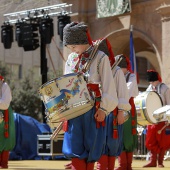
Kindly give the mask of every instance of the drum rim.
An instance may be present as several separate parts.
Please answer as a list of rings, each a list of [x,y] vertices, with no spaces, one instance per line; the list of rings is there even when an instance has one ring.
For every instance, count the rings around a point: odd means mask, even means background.
[[[154,93],[158,95],[156,96],[160,99],[161,105],[162,107],[163,105],[163,103],[161,98],[158,92],[154,91],[147,91],[150,92],[146,95],[148,95],[148,94],[153,92]],[[152,124],[156,124],[158,122],[152,122],[150,118],[150,117],[147,116],[148,120],[148,122]],[[146,106],[146,105],[145,104],[145,106]],[[144,112],[144,114],[145,114],[145,113]],[[149,114],[148,113],[148,115],[149,115]]]
[[[145,100],[142,100],[142,106],[145,106],[145,107],[141,107],[143,113],[146,120],[144,121],[147,122],[150,124],[155,124],[158,122],[155,122],[151,121],[150,117],[147,115],[149,115],[146,108],[146,103],[147,96],[151,93],[153,93],[157,94],[157,95],[160,100],[161,107],[162,105],[163,107],[163,103],[161,98],[158,92],[154,91],[145,91],[143,92],[137,96],[141,96],[145,97]],[[146,126],[148,125],[143,125],[139,123],[138,124],[138,120],[137,120],[137,124],[141,125],[142,126]],[[146,94],[146,96],[144,95],[142,94]]]
[[[43,84],[39,87],[39,91],[44,88],[44,86],[49,84],[51,82],[56,82],[56,81],[61,79],[65,77],[73,76],[77,76],[79,74],[75,73],[68,73],[70,74],[65,74],[60,77],[51,79],[45,83]]]

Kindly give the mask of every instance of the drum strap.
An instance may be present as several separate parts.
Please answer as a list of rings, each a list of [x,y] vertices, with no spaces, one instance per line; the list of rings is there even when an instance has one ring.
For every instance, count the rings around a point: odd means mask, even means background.
[[[137,134],[136,129],[137,122],[136,121],[136,117],[135,119],[136,115],[135,106],[134,102],[134,98],[132,96],[129,101],[129,102],[131,106],[131,110],[132,122],[131,120],[132,128],[132,134],[135,135]]]
[[[163,83],[160,83],[157,88],[158,89],[154,91],[158,91],[157,92],[160,96],[161,92],[161,87]],[[153,88],[153,87],[152,86],[152,88]]]
[[[129,72],[126,78],[126,83],[127,81],[128,83],[129,79],[131,73]]]
[[[166,84],[162,83],[160,83],[158,86],[157,91],[160,96],[161,94],[161,87]],[[167,89],[168,89],[168,88],[167,87]]]

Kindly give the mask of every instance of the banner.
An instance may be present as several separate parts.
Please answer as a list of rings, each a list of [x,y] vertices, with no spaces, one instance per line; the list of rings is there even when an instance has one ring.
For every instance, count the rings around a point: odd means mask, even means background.
[[[130,0],[96,0],[97,10],[97,18],[109,17],[131,12],[131,4]]]

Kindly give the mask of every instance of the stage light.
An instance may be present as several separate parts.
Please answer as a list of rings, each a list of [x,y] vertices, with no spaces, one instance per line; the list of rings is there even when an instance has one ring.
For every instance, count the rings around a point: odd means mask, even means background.
[[[53,23],[53,19],[49,18],[43,18],[42,20],[41,18],[39,29],[42,39],[43,40],[45,44],[50,44],[51,42],[51,40],[54,35]]]
[[[60,36],[60,40],[63,41],[63,28],[69,23],[71,23],[71,17],[66,15],[61,15],[59,16],[58,17],[58,35]]]
[[[31,51],[37,49],[39,46],[39,35],[37,31],[38,31],[38,25],[35,23],[23,23],[21,26],[22,41],[23,45],[24,51]]]
[[[1,41],[3,44],[5,49],[10,49],[12,45],[13,39],[13,26],[7,23],[7,25],[5,22],[5,24],[1,26]]]
[[[23,47],[22,35],[21,30],[21,25],[24,23],[16,23],[15,26],[15,40],[16,40],[19,47]]]

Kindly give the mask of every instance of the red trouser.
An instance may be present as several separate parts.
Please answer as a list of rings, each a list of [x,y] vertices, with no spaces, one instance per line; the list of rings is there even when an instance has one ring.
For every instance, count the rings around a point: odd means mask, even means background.
[[[166,128],[163,129],[159,135],[158,131],[162,129],[165,124],[165,122],[159,122],[158,124],[150,125],[147,126],[146,142],[146,146],[148,150],[152,150],[157,153],[160,153],[161,150],[168,150],[170,147],[170,135],[167,135],[165,132]],[[166,127],[169,128],[170,128],[170,126]]]

